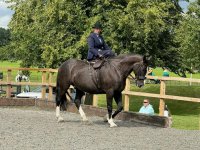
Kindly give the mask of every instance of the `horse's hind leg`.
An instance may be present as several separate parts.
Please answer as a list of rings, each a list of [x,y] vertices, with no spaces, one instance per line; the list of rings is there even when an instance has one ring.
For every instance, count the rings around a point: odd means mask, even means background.
[[[81,106],[81,99],[84,94],[84,92],[83,92],[78,89],[76,89],[76,92],[75,101],[74,101],[77,108],[78,109],[83,121],[88,121],[88,120]]]
[[[62,107],[63,111],[66,107],[65,105],[67,101],[66,97],[66,94],[65,94],[67,90],[68,86],[67,86],[64,88],[62,88],[58,83],[56,91],[56,117],[58,122],[62,122],[64,119],[61,117],[60,112],[60,107]]]

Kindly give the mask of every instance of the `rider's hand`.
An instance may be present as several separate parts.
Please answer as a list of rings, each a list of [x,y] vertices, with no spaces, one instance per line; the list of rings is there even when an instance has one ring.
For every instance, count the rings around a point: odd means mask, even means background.
[[[100,48],[98,51],[98,57],[101,58],[103,57],[102,52],[102,50]]]
[[[98,57],[101,58],[103,57],[103,55],[99,53],[98,52]]]

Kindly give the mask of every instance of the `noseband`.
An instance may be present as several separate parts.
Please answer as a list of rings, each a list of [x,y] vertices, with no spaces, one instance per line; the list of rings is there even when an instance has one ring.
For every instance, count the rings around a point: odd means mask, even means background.
[[[141,76],[137,76],[137,78],[133,77],[130,73],[129,77],[130,75],[132,79],[135,80],[145,80],[146,78],[147,77]]]

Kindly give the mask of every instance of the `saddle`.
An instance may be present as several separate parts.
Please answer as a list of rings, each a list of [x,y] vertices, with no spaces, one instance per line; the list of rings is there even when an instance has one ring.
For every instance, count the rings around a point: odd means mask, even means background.
[[[99,69],[104,65],[105,61],[105,59],[97,59],[99,60],[95,60],[88,63],[95,69]]]

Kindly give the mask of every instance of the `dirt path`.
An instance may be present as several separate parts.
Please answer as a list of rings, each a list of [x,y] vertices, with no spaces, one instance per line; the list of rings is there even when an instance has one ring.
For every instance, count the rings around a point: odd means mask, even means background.
[[[66,112],[62,114],[66,122],[61,123],[57,123],[55,117],[55,111],[48,111],[40,110],[37,108],[4,108],[0,107],[0,150],[65,150],[103,150],[108,150],[112,149],[119,150],[168,150],[186,150],[184,149],[193,150],[197,150],[200,146],[200,131],[190,131],[171,129],[152,127],[132,122],[116,121],[116,123],[120,126],[116,128],[109,128],[108,124],[104,123],[100,117],[88,117],[94,123],[90,124],[86,124],[80,121],[80,115]]]

